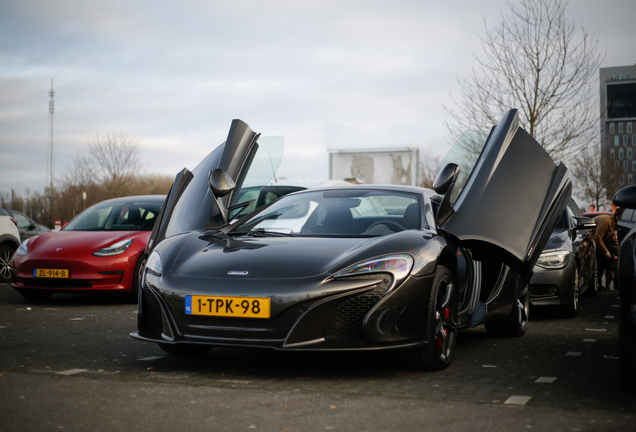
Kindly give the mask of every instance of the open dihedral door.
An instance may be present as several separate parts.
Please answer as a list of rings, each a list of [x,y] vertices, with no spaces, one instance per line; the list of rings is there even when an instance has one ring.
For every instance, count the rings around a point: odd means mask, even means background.
[[[220,209],[237,205],[243,184],[257,185],[263,187],[273,178],[282,158],[283,137],[260,138],[260,134],[253,132],[247,124],[240,120],[234,119],[231,125],[227,140],[212,151],[198,164],[192,172],[184,168],[176,177],[152,232],[146,251],[147,253],[163,239],[180,233],[203,228],[218,228],[226,223],[227,215],[222,215]],[[215,197],[210,189],[209,178],[211,172],[218,169],[226,173],[236,185],[232,191],[221,197]]]
[[[444,220],[439,222],[439,228],[454,236],[462,246],[472,249],[475,259],[479,260],[483,257],[494,258],[502,261],[527,280],[531,276],[533,268],[559,216],[565,208],[570,198],[572,186],[567,168],[561,163],[557,165],[536,140],[520,127],[516,110],[510,110],[498,125],[493,128],[464,185],[450,209],[446,209]]]

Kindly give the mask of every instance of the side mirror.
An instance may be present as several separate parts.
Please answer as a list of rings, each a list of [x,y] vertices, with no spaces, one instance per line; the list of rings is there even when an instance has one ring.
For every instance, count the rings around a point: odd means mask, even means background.
[[[236,186],[235,182],[233,180],[224,170],[218,168],[211,171],[208,178],[209,185],[216,198],[220,198],[225,196],[234,190]]]
[[[448,191],[450,187],[455,181],[458,175],[460,170],[458,165],[454,163],[449,163],[439,172],[435,179],[433,184],[433,188],[435,192],[441,195],[445,195]]]
[[[632,185],[623,188],[616,192],[612,200],[616,206],[626,208],[636,208],[636,185]]]
[[[459,166],[454,163],[449,163],[439,172],[433,184],[433,188],[435,192],[441,195],[445,195],[437,211],[436,217],[438,225],[443,225],[451,218],[454,213],[454,210],[451,201],[451,194],[460,170]]]
[[[236,187],[234,180],[223,170],[218,168],[210,171],[208,178],[209,187],[213,194],[220,213],[224,225],[228,223],[229,211],[223,202],[221,198],[232,192]]]
[[[588,217],[584,216],[574,216],[573,219],[575,220],[575,224],[574,229],[577,230],[592,229],[596,228],[596,223],[593,218]]]

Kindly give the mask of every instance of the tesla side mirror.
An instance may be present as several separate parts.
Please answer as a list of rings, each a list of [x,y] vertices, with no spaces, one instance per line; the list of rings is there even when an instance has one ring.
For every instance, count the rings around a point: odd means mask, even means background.
[[[449,163],[439,172],[435,179],[433,184],[433,188],[435,192],[441,195],[445,195],[448,191],[450,187],[455,181],[459,173],[459,166],[454,163]]]
[[[588,217],[584,216],[574,216],[573,218],[575,222],[574,229],[577,230],[592,229],[596,228],[596,223],[593,218]]]
[[[216,198],[220,198],[225,196],[234,190],[236,186],[235,182],[233,180],[224,170],[218,168],[211,171],[208,178],[210,188],[214,194]]]
[[[616,192],[613,198],[613,201],[616,206],[626,208],[636,208],[636,185],[632,185],[623,188]]]

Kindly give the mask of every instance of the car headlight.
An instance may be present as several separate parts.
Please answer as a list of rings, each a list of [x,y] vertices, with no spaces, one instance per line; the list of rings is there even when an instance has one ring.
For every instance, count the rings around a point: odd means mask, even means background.
[[[124,253],[132,243],[132,239],[127,239],[129,240],[124,240],[107,247],[105,247],[93,253],[94,256],[104,257],[108,256],[112,256]]]
[[[162,262],[161,257],[157,251],[153,251],[150,255],[146,263],[146,267],[145,267],[148,272],[157,276],[162,276]]]
[[[15,254],[21,256],[26,255],[28,252],[28,248],[27,244],[29,240],[30,239],[27,239],[23,241],[16,251]]]
[[[401,281],[409,274],[413,266],[413,258],[407,254],[396,254],[373,258],[353,265],[335,274],[334,278],[370,273],[386,272],[391,273],[396,281]]]
[[[542,253],[537,261],[536,265],[543,268],[552,269],[557,269],[565,267],[569,261],[569,252],[562,250],[556,250]]]

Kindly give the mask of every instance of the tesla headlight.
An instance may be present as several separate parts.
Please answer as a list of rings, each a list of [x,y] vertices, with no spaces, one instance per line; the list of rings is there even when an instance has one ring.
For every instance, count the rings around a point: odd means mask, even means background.
[[[28,248],[27,244],[29,240],[30,239],[27,239],[23,241],[16,251],[15,254],[21,256],[26,255],[28,252]]]
[[[146,270],[152,274],[158,276],[162,276],[162,262],[161,257],[157,251],[153,251],[150,255],[146,263]]]
[[[101,249],[93,253],[94,256],[104,257],[108,256],[112,256],[124,253],[132,243],[132,239],[127,239],[129,240],[124,240],[116,243],[112,245]]]
[[[413,258],[407,254],[396,254],[394,255],[390,255],[378,257],[357,263],[335,274],[334,278],[357,275],[367,273],[387,272],[392,274],[397,282],[405,278],[411,270],[413,265]]]
[[[568,263],[568,259],[569,253],[563,250],[556,250],[542,253],[537,261],[536,265],[543,268],[552,269],[557,269],[565,267]]]

